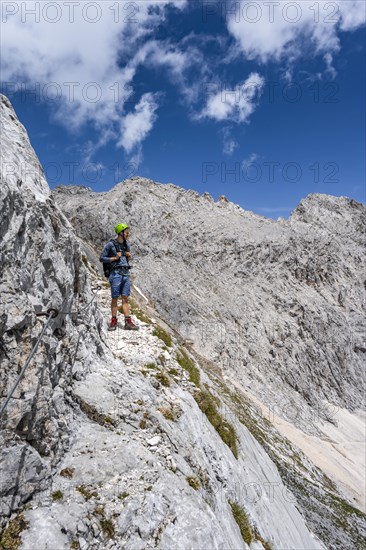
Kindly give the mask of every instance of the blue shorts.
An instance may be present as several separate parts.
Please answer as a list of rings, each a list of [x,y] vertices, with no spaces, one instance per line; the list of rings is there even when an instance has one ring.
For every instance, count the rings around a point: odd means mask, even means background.
[[[111,286],[111,290],[112,298],[117,298],[120,296],[130,296],[130,275],[122,275],[118,270],[113,270],[109,277],[109,281]]]

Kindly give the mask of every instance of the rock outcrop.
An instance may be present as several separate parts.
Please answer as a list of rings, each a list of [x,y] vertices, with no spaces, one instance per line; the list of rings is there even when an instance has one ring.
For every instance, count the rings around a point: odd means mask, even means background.
[[[10,390],[35,344],[47,317],[37,317],[36,313],[45,312],[55,307],[61,312],[52,321],[26,374],[9,403],[2,419],[0,470],[1,484],[1,512],[5,517],[29,499],[35,491],[46,486],[54,466],[68,447],[70,439],[68,394],[74,369],[87,367],[93,355],[103,357],[99,333],[102,320],[94,302],[76,317],[66,313],[81,310],[93,297],[86,268],[83,262],[79,244],[68,221],[55,204],[37,158],[30,144],[26,131],[19,121],[9,101],[1,95],[1,171],[0,204],[1,234],[0,259],[1,271],[0,342],[1,380],[0,394],[4,398]]]
[[[291,374],[305,377],[296,391],[289,381],[301,337],[288,332],[284,341],[274,332],[248,334],[254,319],[272,321],[275,310],[282,330],[290,317],[305,331],[306,324],[299,303],[319,300],[320,290],[294,274],[292,261],[301,244],[320,234],[323,249],[331,259],[333,252],[324,242],[331,230],[315,229],[316,223],[324,225],[322,209],[298,210],[290,221],[277,224],[221,199],[218,203],[195,192],[140,179],[123,182],[108,193],[96,194],[84,187],[59,188],[51,195],[34,151],[7,98],[0,96],[2,147],[1,176],[1,347],[1,406],[39,336],[44,319],[35,314],[57,308],[34,357],[1,418],[1,544],[5,549],[16,543],[22,550],[70,549],[197,549],[361,548],[366,532],[364,515],[340,494],[338,486],[264,417],[255,399],[267,379],[268,392],[286,392],[310,408],[322,399],[324,388],[309,367],[308,348],[304,348],[304,368]],[[135,264],[133,313],[141,329],[136,333],[105,331],[110,304],[109,285],[101,284],[96,256],[117,221],[123,217],[131,224]],[[353,235],[362,205],[350,206],[345,198],[345,208],[351,207],[349,234],[339,237],[338,247],[347,241],[350,251],[349,266],[339,273],[327,272],[337,280],[354,280],[353,299],[358,299],[360,274],[354,261],[361,245]],[[338,392],[330,376],[328,400],[352,408],[362,404],[356,385],[358,363],[353,355],[350,365],[343,365],[348,384]],[[245,372],[231,361],[231,350],[247,360]],[[277,355],[276,366],[258,359],[272,349]],[[258,262],[260,258],[271,268],[266,285]],[[349,294],[343,293],[340,309],[350,307]],[[322,288],[324,303],[334,290]],[[305,394],[305,382],[309,383],[314,396]],[[305,273],[313,273],[303,257]],[[245,391],[250,382],[253,400]],[[239,312],[245,301],[246,318]],[[338,314],[340,326],[344,330],[342,313]],[[274,244],[283,243],[282,254]],[[102,287],[96,294],[91,290],[98,285]],[[243,327],[249,330],[237,338]]]

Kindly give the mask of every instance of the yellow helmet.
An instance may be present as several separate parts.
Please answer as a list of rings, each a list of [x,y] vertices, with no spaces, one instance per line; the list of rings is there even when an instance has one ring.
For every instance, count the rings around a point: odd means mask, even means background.
[[[122,223],[115,225],[115,230],[116,234],[119,234],[126,229],[128,229],[128,225],[126,224],[120,224]]]

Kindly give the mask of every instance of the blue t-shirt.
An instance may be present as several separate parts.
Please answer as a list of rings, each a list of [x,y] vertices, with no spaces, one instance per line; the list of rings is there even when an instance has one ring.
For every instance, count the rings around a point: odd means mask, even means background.
[[[118,261],[111,260],[111,258],[116,256],[116,248],[115,244],[111,239],[105,246],[100,256],[100,261],[104,263],[113,262],[115,267],[120,266],[128,266],[127,258],[123,254]],[[116,239],[117,250],[123,253],[127,251],[128,252],[130,251],[130,247],[127,241],[124,241],[124,243],[119,243]]]

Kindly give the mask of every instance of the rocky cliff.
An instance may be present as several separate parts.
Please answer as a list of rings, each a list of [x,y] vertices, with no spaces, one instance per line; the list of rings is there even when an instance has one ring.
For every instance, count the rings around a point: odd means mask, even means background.
[[[245,211],[223,199],[218,202],[172,185],[163,186],[140,178],[121,183],[108,193],[97,194],[85,188],[61,188],[51,194],[25,131],[6,97],[1,96],[1,347],[1,406],[35,343],[47,318],[35,314],[57,308],[33,359],[1,418],[1,544],[3,548],[42,549],[197,549],[361,548],[366,531],[364,514],[345,498],[336,479],[326,475],[263,414],[258,398],[260,394],[287,396],[313,412],[315,403],[322,403],[321,416],[330,417],[329,403],[353,410],[362,406],[359,366],[362,349],[356,324],[361,317],[362,271],[356,261],[363,242],[357,224],[362,224],[362,205],[331,197],[307,197],[288,222],[274,222]],[[135,255],[133,312],[141,330],[137,333],[106,333],[106,321],[109,316],[109,290],[97,272],[96,256],[117,220],[124,219],[132,225],[131,241]],[[332,310],[338,342],[352,335],[349,363],[321,343],[308,307],[325,321]],[[330,238],[345,211],[349,229],[341,228],[333,245]],[[302,418],[298,425],[316,436],[320,428]],[[323,363],[314,365],[309,354],[313,348]],[[349,249],[349,263],[343,264],[343,247]],[[339,390],[338,369],[346,379]],[[326,201],[333,216],[323,214]],[[333,352],[335,364],[326,366]],[[323,368],[324,382],[316,370]],[[329,264],[318,257],[321,250]],[[352,280],[352,292],[345,291]]]
[[[82,364],[84,369],[91,360],[91,354],[104,360],[104,352],[100,344],[101,315],[93,303],[85,310],[86,305],[92,298],[89,278],[81,257],[80,247],[70,224],[54,203],[38,160],[30,144],[25,130],[18,120],[7,98],[1,95],[1,176],[0,199],[1,238],[0,257],[1,272],[0,289],[1,294],[0,323],[1,396],[5,398],[29,355],[48,316],[37,317],[37,313],[47,312],[50,308],[57,308],[60,313],[53,319],[40,347],[20,385],[15,390],[2,419],[1,444],[1,511],[3,519],[25,502],[40,488],[47,486],[54,466],[68,447],[70,442],[69,407],[69,388],[73,373]],[[66,313],[80,311],[76,318]]]

